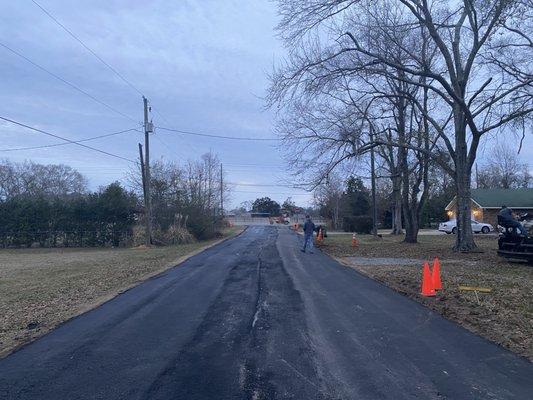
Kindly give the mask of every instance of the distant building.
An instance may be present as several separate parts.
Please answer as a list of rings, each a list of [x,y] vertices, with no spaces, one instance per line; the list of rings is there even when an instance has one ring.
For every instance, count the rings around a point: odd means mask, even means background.
[[[477,221],[491,224],[497,226],[497,215],[503,204],[512,209],[518,214],[527,213],[533,213],[533,189],[471,189],[471,196],[472,219]],[[456,197],[445,208],[449,219],[456,219]]]

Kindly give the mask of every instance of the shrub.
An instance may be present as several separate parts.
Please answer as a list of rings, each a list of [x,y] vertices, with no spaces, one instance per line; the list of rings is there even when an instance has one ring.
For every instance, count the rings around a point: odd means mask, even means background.
[[[372,232],[373,222],[371,217],[364,215],[359,216],[348,216],[343,218],[343,231],[348,232],[364,233],[368,234]]]

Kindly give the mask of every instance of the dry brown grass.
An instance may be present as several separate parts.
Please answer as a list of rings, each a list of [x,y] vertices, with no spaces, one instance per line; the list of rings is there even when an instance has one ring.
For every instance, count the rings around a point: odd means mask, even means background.
[[[32,249],[0,250],[0,356],[4,356],[17,347],[34,339],[49,331],[61,323],[113,297],[118,293],[180,262],[184,257],[195,253],[215,243],[220,240],[164,247],[124,249]],[[231,229],[226,232],[227,237],[238,233],[239,229]]]
[[[464,254],[452,252],[454,236],[419,236],[419,244],[404,244],[401,237],[386,236],[377,240],[369,236],[358,236],[359,244],[354,250],[351,246],[351,235],[331,236],[321,246],[324,251],[338,258],[344,263],[431,308],[445,317],[458,323],[473,332],[505,347],[516,353],[533,360],[533,266],[509,263],[496,255],[497,237],[476,235],[476,242],[481,253]],[[425,298],[420,295],[421,266],[415,266],[399,265],[392,259],[400,257],[431,261],[435,257],[439,257],[444,288],[435,298]],[[364,265],[346,257],[390,257],[391,261],[382,261],[377,265]],[[491,288],[491,293],[479,293],[459,291],[458,285],[476,286]]]

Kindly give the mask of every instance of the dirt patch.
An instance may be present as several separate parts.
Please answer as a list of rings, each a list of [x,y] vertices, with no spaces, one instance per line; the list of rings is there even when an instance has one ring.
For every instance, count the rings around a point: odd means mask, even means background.
[[[370,266],[393,265],[417,266],[424,262],[424,260],[420,259],[405,258],[391,257],[346,257],[345,260],[348,263],[355,266]]]
[[[112,298],[121,292],[181,262],[190,256],[221,241],[217,240],[166,247],[119,249],[34,249],[0,250],[0,357],[6,355],[14,349],[46,333],[61,323],[94,307]],[[235,228],[227,231],[224,237],[232,237],[243,230]]]
[[[438,312],[445,317],[458,323],[473,332],[533,361],[533,266],[508,263],[496,255],[497,238],[478,235],[476,239],[480,253],[462,254],[452,251],[454,237],[446,236],[420,237],[420,244],[404,244],[401,237],[385,236],[381,239],[374,239],[370,237],[358,237],[358,247],[351,248],[351,235],[331,236],[320,246],[324,251],[337,258],[344,264],[351,267]],[[425,298],[420,295],[421,272],[422,260],[432,261],[434,257],[439,257],[444,290],[438,293],[435,298]],[[492,289],[491,293],[479,293],[460,291],[459,285],[484,287]]]

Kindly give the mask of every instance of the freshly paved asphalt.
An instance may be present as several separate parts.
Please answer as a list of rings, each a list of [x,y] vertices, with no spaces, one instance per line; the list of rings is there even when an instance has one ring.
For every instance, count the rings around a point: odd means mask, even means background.
[[[395,399],[531,399],[533,394],[533,364],[457,326],[411,300],[398,294],[319,253],[303,255],[298,248],[300,238],[285,228],[253,226],[237,238],[227,241],[192,258],[183,264],[130,290],[98,308],[70,321],[44,337],[0,361],[0,399],[186,399]]]

